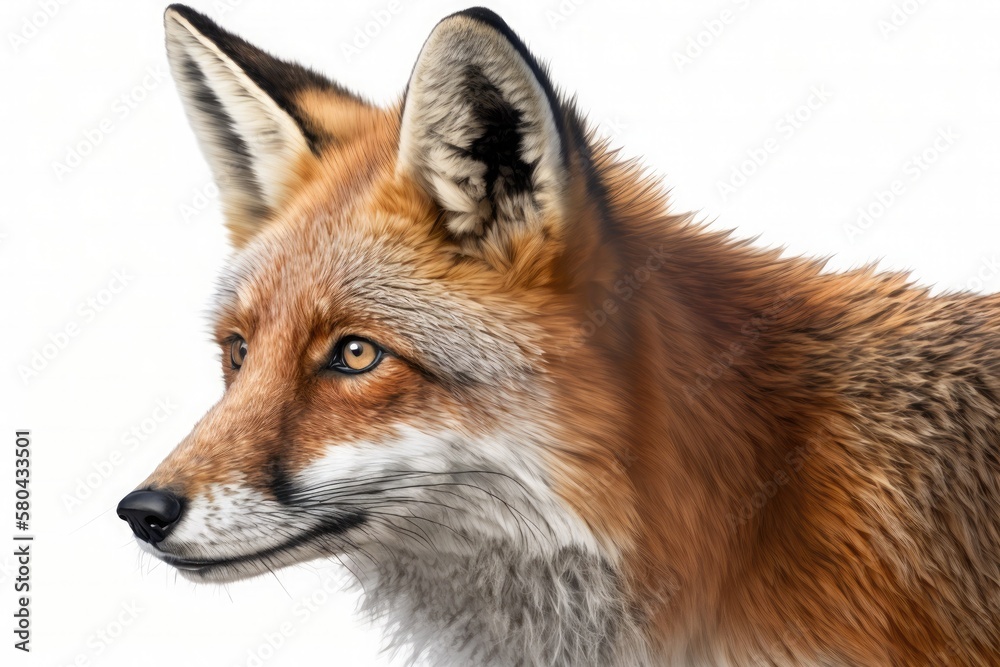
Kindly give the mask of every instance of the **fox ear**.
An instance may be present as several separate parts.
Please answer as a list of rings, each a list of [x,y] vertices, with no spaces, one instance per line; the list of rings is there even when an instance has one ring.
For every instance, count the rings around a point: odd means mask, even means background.
[[[476,7],[447,17],[436,26],[421,51],[409,81],[402,114],[398,169],[419,181],[443,209],[446,228],[462,241],[511,243],[511,236],[548,230],[559,221],[567,171],[561,105],[545,72],[501,18],[489,10]]]
[[[286,201],[324,145],[338,140],[336,127],[331,127],[329,104],[364,107],[364,103],[312,70],[275,58],[225,30],[201,14],[183,5],[171,5],[165,12],[166,46],[171,69],[193,128],[217,182],[231,237],[237,246],[245,244]],[[319,114],[308,112],[318,106],[323,108]]]

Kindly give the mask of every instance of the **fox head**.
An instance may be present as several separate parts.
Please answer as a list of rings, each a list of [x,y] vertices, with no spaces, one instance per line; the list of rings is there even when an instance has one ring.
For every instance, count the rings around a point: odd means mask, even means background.
[[[171,6],[165,16],[169,61],[188,116],[218,185],[235,253],[219,284],[213,322],[226,387],[224,395],[152,474],[118,506],[145,550],[198,581],[229,581],[323,556],[384,559],[466,551],[495,543],[542,554],[571,547],[613,562],[630,522],[622,460],[623,369],[636,362],[611,342],[622,326],[611,320],[581,326],[595,286],[613,275],[613,239],[602,226],[600,158],[575,110],[556,93],[545,71],[501,19],[483,8],[456,13],[437,24],[420,53],[400,103],[381,109],[309,69],[274,58],[185,6]]]

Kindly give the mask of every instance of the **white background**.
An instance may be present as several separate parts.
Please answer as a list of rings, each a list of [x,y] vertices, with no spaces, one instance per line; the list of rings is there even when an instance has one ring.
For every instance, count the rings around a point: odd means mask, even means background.
[[[225,588],[197,587],[139,556],[126,527],[112,511],[119,498],[142,480],[222,392],[217,352],[208,340],[204,310],[228,251],[209,175],[165,68],[160,2],[6,1],[0,13],[3,113],[0,214],[0,310],[2,314],[0,539],[5,546],[13,532],[13,430],[30,427],[33,434],[33,651],[28,657],[12,649],[12,549],[0,545],[0,660],[6,665],[388,665],[379,633],[353,619],[356,596],[315,592],[339,571],[323,562]],[[832,256],[832,269],[878,261],[885,268],[911,269],[916,280],[939,289],[997,289],[1000,251],[1000,3],[992,1],[855,0],[812,4],[789,0],[695,2],[549,1],[492,4],[550,67],[554,79],[629,156],[639,156],[671,186],[676,209],[702,210],[712,224],[794,253]],[[222,1],[192,3],[232,30],[279,55],[303,61],[383,104],[401,92],[419,48],[435,21],[469,2],[399,2],[397,13],[354,53],[344,49],[388,2]],[[864,230],[856,226],[859,206],[878,212]],[[68,173],[58,167],[71,151],[86,153]],[[878,198],[896,182],[897,195],[879,214]],[[109,290],[116,271],[126,273],[126,286],[114,295]],[[761,166],[745,161],[769,147],[774,149]],[[719,183],[741,184],[723,197]],[[940,131],[955,137],[933,147]],[[317,599],[308,615],[303,599]]]

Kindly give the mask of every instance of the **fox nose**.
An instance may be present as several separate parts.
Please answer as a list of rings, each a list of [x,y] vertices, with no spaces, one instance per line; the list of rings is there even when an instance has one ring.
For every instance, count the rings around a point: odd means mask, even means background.
[[[171,493],[158,490],[144,489],[131,492],[121,500],[117,508],[117,515],[127,522],[137,538],[154,544],[163,540],[171,528],[180,518],[182,507],[181,500]]]

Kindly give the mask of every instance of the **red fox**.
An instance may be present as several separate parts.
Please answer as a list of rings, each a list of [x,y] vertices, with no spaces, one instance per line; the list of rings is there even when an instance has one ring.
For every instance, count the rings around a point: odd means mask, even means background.
[[[213,320],[226,388],[224,395],[159,467],[117,507],[142,548],[196,581],[227,582],[317,558],[339,557],[365,586],[365,609],[418,658],[434,665],[781,665],[1000,665],[1000,296],[932,295],[900,274],[824,272],[820,261],[785,257],[702,227],[690,214],[671,213],[661,185],[600,141],[511,29],[492,11],[475,7],[444,18],[425,41],[400,102],[381,109],[310,69],[270,56],[189,8],[175,4],[166,10],[167,49],[174,79],[219,189],[235,253],[220,282]]]

